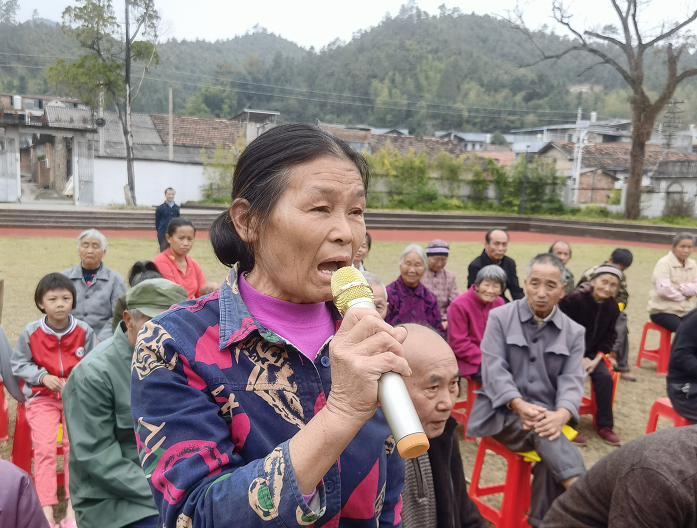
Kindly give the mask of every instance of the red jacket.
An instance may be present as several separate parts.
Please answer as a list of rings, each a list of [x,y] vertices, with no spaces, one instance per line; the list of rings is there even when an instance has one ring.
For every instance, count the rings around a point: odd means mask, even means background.
[[[59,393],[52,391],[41,384],[41,380],[47,373],[58,377],[65,381],[72,370],[83,357],[95,346],[96,340],[94,331],[86,323],[74,318],[71,314],[69,327],[61,334],[57,334],[45,323],[45,317],[26,326],[20,335],[13,352],[12,361],[12,369],[14,374],[22,379],[21,387],[25,397],[29,398],[39,394],[56,397],[60,397]]]

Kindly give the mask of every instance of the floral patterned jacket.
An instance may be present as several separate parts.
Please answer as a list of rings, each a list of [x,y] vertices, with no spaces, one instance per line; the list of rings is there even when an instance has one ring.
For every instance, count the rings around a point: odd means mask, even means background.
[[[328,340],[313,362],[281,337],[262,327],[248,310],[239,293],[234,269],[218,292],[182,304],[148,322],[140,332],[132,364],[132,408],[140,459],[165,528],[290,527],[306,526],[347,527],[401,526],[402,491],[405,469],[383,415],[379,407],[324,477],[309,507],[300,491],[289,456],[288,441],[325,405],[331,386]]]

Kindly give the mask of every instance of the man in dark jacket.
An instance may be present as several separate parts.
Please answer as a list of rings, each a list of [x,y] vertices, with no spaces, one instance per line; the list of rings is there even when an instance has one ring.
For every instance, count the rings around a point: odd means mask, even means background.
[[[406,461],[406,475],[403,493],[402,523],[404,528],[487,528],[487,524],[468,495],[458,441],[455,431],[458,423],[449,415],[457,398],[459,374],[457,362],[451,348],[439,334],[427,327],[412,323],[404,325],[408,330],[408,336],[403,345],[405,356],[412,370],[412,375],[405,380],[414,405],[430,443],[430,450],[418,458]]]
[[[484,249],[481,255],[473,260],[468,267],[468,289],[473,285],[478,272],[484,267],[488,265],[497,265],[503,268],[506,273],[507,281],[504,290],[501,295],[505,301],[523,299],[524,293],[518,282],[515,261],[506,255],[509,239],[506,231],[502,229],[493,229],[486,233],[485,240]],[[509,291],[510,299],[505,296],[506,289]]]
[[[697,310],[693,310],[682,319],[685,324],[681,324],[675,334],[671,349],[667,380],[667,393],[676,412],[683,417],[693,423],[697,423]]]
[[[697,427],[691,426],[663,430],[640,437],[601,459],[564,494],[556,500],[542,522],[541,528],[695,528],[697,522]]]
[[[170,187],[165,190],[165,195],[166,201],[156,208],[156,217],[155,221],[160,251],[163,251],[168,248],[165,236],[167,233],[167,228],[171,219],[180,216],[180,207],[174,203],[175,194],[176,194],[174,189]]]

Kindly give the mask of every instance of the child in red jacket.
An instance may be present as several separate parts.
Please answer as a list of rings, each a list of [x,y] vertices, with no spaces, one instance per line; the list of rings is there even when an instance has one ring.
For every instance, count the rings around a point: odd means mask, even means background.
[[[76,292],[71,280],[59,273],[51,273],[40,280],[35,292],[35,302],[40,311],[46,315],[39,320],[27,325],[20,335],[13,352],[12,369],[15,376],[21,378],[22,390],[26,398],[26,413],[34,446],[34,468],[36,488],[42,508],[51,528],[59,527],[54,521],[53,506],[57,504],[56,457],[56,438],[61,422],[64,430],[63,438],[65,494],[68,505],[65,518],[60,524],[60,528],[76,528],[74,513],[69,499],[68,482],[68,464],[69,446],[61,397],[61,390],[72,369],[95,345],[96,339],[94,331],[85,323],[74,318],[69,312],[76,307]]]

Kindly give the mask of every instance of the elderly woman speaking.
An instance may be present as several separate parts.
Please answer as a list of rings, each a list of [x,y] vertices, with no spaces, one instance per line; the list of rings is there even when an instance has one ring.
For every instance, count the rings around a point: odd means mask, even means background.
[[[331,276],[339,268],[350,265],[365,236],[364,212],[370,171],[363,158],[342,141],[312,125],[290,124],[274,127],[247,145],[234,170],[231,208],[213,224],[209,237],[218,259],[233,270],[218,292],[182,304],[148,322],[139,335],[132,370],[132,407],[141,460],[165,528],[300,526],[374,527],[401,524],[400,518],[404,465],[377,400],[377,380],[386,371],[411,374],[401,348],[407,332],[384,323],[375,310],[353,308],[341,322],[331,302]]]
[[[389,307],[385,321],[394,326],[401,324],[414,322],[427,323],[445,337],[445,330],[441,322],[441,315],[436,295],[420,283],[428,266],[427,254],[423,248],[416,244],[411,244],[403,251],[399,262],[400,276],[387,287]]]
[[[482,352],[480,346],[490,311],[494,308],[502,306],[505,302],[501,296],[506,285],[506,273],[499,265],[489,265],[480,269],[471,288],[457,297],[448,308],[448,341],[456,356],[461,376],[481,382],[480,368]]]
[[[112,336],[111,324],[117,299],[127,291],[124,279],[119,274],[103,265],[102,260],[107,250],[107,241],[103,234],[95,229],[89,229],[80,234],[77,241],[77,246],[80,262],[74,267],[61,272],[73,282],[77,293],[77,305],[71,314],[76,318],[84,321],[94,330],[99,341],[104,341]]]

